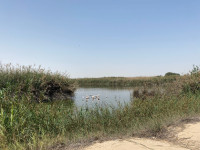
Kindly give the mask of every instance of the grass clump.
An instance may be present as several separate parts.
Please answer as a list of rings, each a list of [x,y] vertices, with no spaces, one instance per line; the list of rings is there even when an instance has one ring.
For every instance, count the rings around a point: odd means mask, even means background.
[[[67,75],[63,75],[59,73],[53,73],[49,70],[47,71],[38,66],[38,68],[31,66],[25,67],[27,66],[19,66],[15,67],[10,64],[6,64],[8,65],[0,65],[0,89],[8,89],[7,92],[9,91],[10,95],[14,95],[14,93],[18,95],[26,95],[32,98],[29,98],[29,100],[33,100],[38,102],[45,101],[53,100],[55,96],[58,99],[66,99],[68,95],[69,96],[72,95],[76,87],[74,82],[70,79],[69,79]]]
[[[73,103],[69,101],[59,102],[55,103],[32,103],[28,100],[26,96],[18,97],[16,94],[14,97],[10,97],[9,100],[5,100],[5,91],[1,91],[0,100],[0,110],[1,108],[0,117],[0,138],[1,140],[0,149],[7,149],[5,148],[14,149],[27,149],[29,148],[36,149],[41,140],[47,138],[56,138],[56,135],[61,135],[66,131],[64,130],[71,130],[63,125],[68,125],[67,119],[64,119],[72,113]]]
[[[200,92],[200,68],[198,66],[194,66],[193,70],[190,73],[190,75],[187,75],[184,79],[182,83],[183,91],[185,93],[190,93],[195,94]]]

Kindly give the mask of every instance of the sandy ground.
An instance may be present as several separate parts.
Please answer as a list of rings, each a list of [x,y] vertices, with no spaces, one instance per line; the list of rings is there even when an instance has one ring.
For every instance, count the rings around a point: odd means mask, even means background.
[[[177,144],[181,145],[182,147],[186,147],[192,150],[200,150],[200,122],[196,122],[198,123],[189,123],[184,125],[184,129],[176,134]],[[177,129],[175,130],[180,130],[180,126],[179,129]]]
[[[133,138],[129,139],[119,140],[108,141],[100,143],[97,142],[92,145],[88,147],[84,148],[84,150],[200,150],[200,122],[195,122],[191,123],[187,123],[181,126],[173,127],[169,128],[169,130],[173,135],[170,139],[162,140],[151,139],[139,138]]]
[[[160,141],[145,139],[139,138],[141,139],[132,138],[134,139],[122,140],[124,141],[117,140],[113,141],[109,141],[102,143],[97,143],[89,147],[85,148],[85,150],[187,150],[189,149],[185,148],[175,145],[169,144],[168,142],[164,141]]]

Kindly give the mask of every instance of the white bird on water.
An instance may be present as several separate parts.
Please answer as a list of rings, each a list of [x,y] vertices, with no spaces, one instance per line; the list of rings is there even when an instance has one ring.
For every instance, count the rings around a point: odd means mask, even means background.
[[[95,98],[95,96],[92,96],[93,101]]]

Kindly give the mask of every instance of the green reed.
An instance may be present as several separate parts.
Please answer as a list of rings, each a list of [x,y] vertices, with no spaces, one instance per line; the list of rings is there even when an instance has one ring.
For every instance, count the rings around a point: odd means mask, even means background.
[[[65,141],[72,142],[94,138],[98,138],[106,136],[140,135],[147,136],[156,136],[163,128],[177,120],[194,115],[200,114],[200,95],[183,95],[178,97],[152,98],[144,101],[137,99],[123,107],[119,106],[118,108],[104,107],[97,106],[92,109],[77,109],[71,101],[48,103],[31,103],[26,100],[26,97],[22,97],[14,99],[11,98],[10,101],[0,99],[0,107],[1,111],[0,116],[0,139],[1,141],[0,148],[19,149],[28,149],[45,148],[49,142],[41,144],[44,139],[48,139],[51,140],[60,137],[64,137]]]
[[[130,87],[145,86],[143,85],[149,86],[156,85],[160,85],[164,83],[170,83],[176,80],[177,76],[170,76],[166,77],[159,76],[155,77],[137,77],[133,78],[121,77],[113,77],[95,78],[82,78],[74,79],[80,86],[85,87]]]
[[[48,99],[52,97],[54,93],[68,94],[72,94],[74,91],[76,87],[76,83],[69,78],[68,75],[59,73],[58,72],[54,73],[49,70],[46,70],[40,67],[30,66],[13,66],[10,64],[6,64],[8,65],[0,65],[0,89],[7,89],[7,92],[10,92],[10,96],[14,93],[19,95],[28,94],[26,95],[33,98],[29,98],[29,100],[41,101],[45,99]]]
[[[148,97],[144,100],[138,98],[123,106],[119,104],[119,107],[115,108],[108,106],[105,107],[97,106],[93,108],[77,108],[72,101],[56,101],[45,103],[38,103],[32,101],[31,84],[40,83],[38,80],[46,81],[47,74],[45,72],[45,80],[41,79],[44,75],[37,72],[33,76],[33,69],[30,74],[23,70],[18,72],[20,73],[5,71],[4,75],[10,77],[2,77],[6,80],[1,80],[2,87],[0,91],[0,149],[48,149],[60,142],[65,144],[74,143],[82,141],[88,141],[92,139],[97,139],[106,137],[125,136],[157,136],[167,126],[177,121],[188,117],[195,116],[200,114],[200,97],[199,86],[200,76],[198,71],[189,75],[184,76],[165,86],[168,90],[168,94]],[[61,78],[68,80],[63,77],[52,74],[49,74],[48,78],[57,80],[61,82]],[[27,90],[23,91],[20,87],[27,86]],[[24,79],[32,80],[34,76],[37,80],[27,81]],[[179,91],[174,94],[170,92],[175,90]],[[21,82],[25,80],[27,82]]]

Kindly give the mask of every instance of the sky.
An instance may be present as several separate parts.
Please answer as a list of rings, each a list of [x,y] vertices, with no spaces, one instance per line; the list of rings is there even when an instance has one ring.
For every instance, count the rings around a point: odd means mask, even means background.
[[[193,65],[200,65],[200,0],[33,0],[0,0],[0,62],[3,64],[11,63],[14,65],[18,64],[23,65],[32,65],[41,66],[52,71],[67,72],[72,78],[87,77],[97,77],[120,76],[124,77],[145,76],[163,75],[167,72],[176,72],[182,74],[189,72],[193,67]]]

